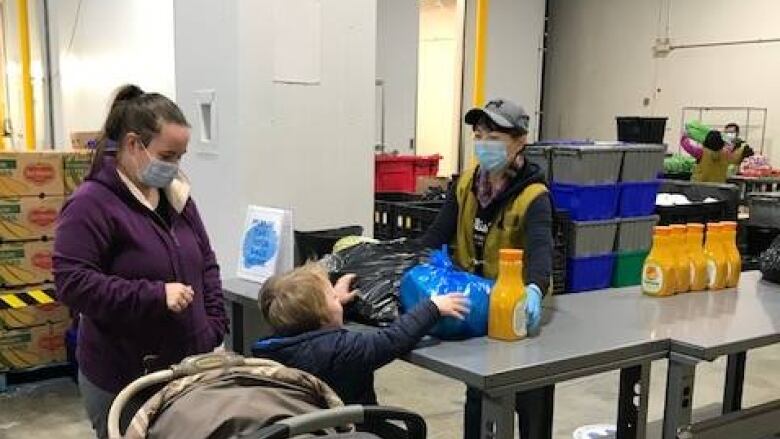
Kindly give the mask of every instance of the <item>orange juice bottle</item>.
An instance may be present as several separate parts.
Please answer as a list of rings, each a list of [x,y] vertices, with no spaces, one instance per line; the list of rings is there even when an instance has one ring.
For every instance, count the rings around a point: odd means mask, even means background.
[[[718,223],[707,223],[707,229],[706,240],[704,248],[707,259],[708,281],[708,288],[712,290],[716,290],[725,288],[728,268],[728,258],[724,247],[722,243],[722,226]]]
[[[499,272],[497,280],[490,294],[488,328],[488,337],[506,341],[516,341],[526,337],[525,290],[525,285],[523,277],[523,250],[501,249],[499,253]]]
[[[741,274],[742,265],[741,262],[741,256],[737,244],[737,222],[722,222],[721,224],[723,229],[722,233],[723,245],[728,258],[728,265],[726,287],[733,288],[738,285]]]
[[[675,293],[684,293],[690,291],[690,263],[687,250],[685,243],[685,237],[687,230],[686,225],[670,225],[670,250],[675,260],[676,264]]]
[[[642,272],[642,281],[641,288],[643,293],[653,296],[670,296],[675,294],[676,262],[670,250],[670,235],[671,231],[669,227],[659,226],[655,228],[652,248],[645,261]]]
[[[687,227],[686,242],[690,264],[690,281],[691,291],[702,291],[706,289],[708,285],[707,256],[705,255],[703,247],[704,237],[704,224],[690,223]]]

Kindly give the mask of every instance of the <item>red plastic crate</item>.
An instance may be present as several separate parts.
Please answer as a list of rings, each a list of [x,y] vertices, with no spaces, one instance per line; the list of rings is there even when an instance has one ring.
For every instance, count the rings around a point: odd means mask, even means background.
[[[438,172],[439,162],[442,157],[438,155],[428,156],[407,156],[383,154],[375,156],[375,192],[379,193],[388,192],[414,192],[416,188],[416,178],[422,176],[436,176]]]

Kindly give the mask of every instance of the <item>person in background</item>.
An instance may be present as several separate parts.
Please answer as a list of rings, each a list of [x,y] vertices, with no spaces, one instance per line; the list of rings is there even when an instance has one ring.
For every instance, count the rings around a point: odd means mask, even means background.
[[[352,332],[343,327],[343,306],[355,298],[356,292],[350,292],[350,285],[355,275],[344,276],[333,286],[324,269],[318,265],[311,263],[285,274],[272,277],[265,282],[258,295],[258,303],[263,319],[269,323],[275,333],[271,338],[259,340],[253,347],[253,355],[274,360],[287,366],[311,373],[324,381],[348,404],[377,405],[377,399],[374,388],[374,374],[376,370],[411,351],[441,317],[447,316],[462,319],[468,311],[468,302],[462,294],[453,294],[436,296],[400,317],[396,322],[388,327],[370,332]]]
[[[733,122],[726,124],[722,136],[725,142],[733,148],[745,147],[742,154],[742,160],[755,154],[754,150],[740,137],[740,126]]]
[[[79,367],[79,386],[86,410],[98,438],[107,437],[107,416],[111,403],[120,390],[146,372],[167,367],[190,355],[209,352],[222,343],[227,327],[219,269],[201,218],[190,196],[190,184],[179,168],[180,160],[187,150],[191,130],[182,112],[171,100],[157,93],[146,93],[136,86],[128,85],[118,91],[105,123],[90,175],[66,203],[59,218],[54,251],[54,274],[58,299],[80,315],[77,355]],[[133,413],[126,409],[128,416],[122,422],[124,429]]]
[[[696,159],[697,163],[693,173],[692,180],[698,182],[726,183],[729,165],[738,165],[743,159],[744,152],[747,145],[736,147],[725,142],[720,132],[716,130],[711,130],[707,134],[702,147],[696,142],[685,134],[681,137],[680,144],[683,149],[689,154]]]
[[[465,122],[473,128],[477,164],[464,171],[450,192],[444,205],[433,224],[420,240],[425,247],[436,248],[448,243],[454,250],[454,260],[465,270],[494,280],[498,273],[498,253],[501,248],[523,249],[525,253],[526,309],[529,333],[536,331],[540,325],[542,299],[551,286],[552,256],[552,204],[543,172],[536,164],[526,161],[523,156],[529,127],[529,117],[522,107],[506,99],[493,99],[482,108],[471,109],[465,116]],[[519,427],[523,437],[538,437],[552,425],[551,410],[543,410],[552,406],[555,388],[551,386],[517,395],[516,408],[519,415]],[[477,389],[469,388],[467,392],[465,431],[468,438],[479,437],[482,395]]]

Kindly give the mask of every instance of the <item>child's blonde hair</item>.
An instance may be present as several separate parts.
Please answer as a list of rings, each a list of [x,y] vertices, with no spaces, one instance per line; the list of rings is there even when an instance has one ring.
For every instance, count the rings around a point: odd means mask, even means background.
[[[331,317],[328,309],[326,294],[329,281],[327,274],[321,265],[310,263],[282,275],[273,276],[266,281],[259,292],[258,303],[262,315],[274,330],[277,335],[291,336],[319,329],[330,321]]]

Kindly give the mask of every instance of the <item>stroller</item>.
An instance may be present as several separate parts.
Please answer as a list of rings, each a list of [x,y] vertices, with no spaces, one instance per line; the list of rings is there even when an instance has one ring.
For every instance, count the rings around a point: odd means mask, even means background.
[[[307,435],[344,438],[422,439],[426,438],[426,424],[420,416],[402,409],[359,405],[345,406],[336,394],[324,382],[309,374],[266,359],[245,358],[234,353],[211,353],[186,358],[182,362],[167,369],[141,377],[121,391],[113,403],[108,416],[108,434],[110,439],[177,438],[212,438],[281,439]],[[132,406],[139,407],[124,432],[120,431],[120,418],[129,417]],[[353,423],[367,426],[367,432],[354,432]]]

